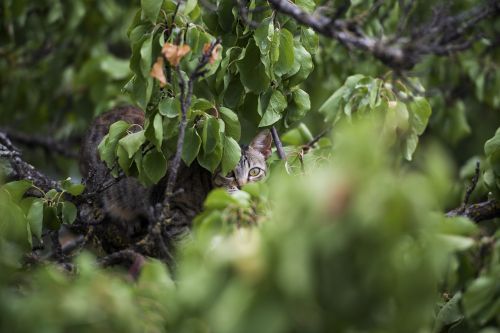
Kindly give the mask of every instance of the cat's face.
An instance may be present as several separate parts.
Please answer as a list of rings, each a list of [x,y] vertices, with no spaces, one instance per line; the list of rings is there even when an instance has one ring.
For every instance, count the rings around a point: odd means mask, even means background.
[[[229,192],[235,192],[240,190],[242,186],[248,183],[259,181],[265,177],[267,172],[266,159],[271,155],[271,146],[272,140],[270,132],[266,130],[267,131],[260,132],[252,141],[248,147],[242,149],[242,154],[239,162],[235,169],[227,175],[223,175],[220,173],[216,173],[213,180],[214,186],[224,188]]]

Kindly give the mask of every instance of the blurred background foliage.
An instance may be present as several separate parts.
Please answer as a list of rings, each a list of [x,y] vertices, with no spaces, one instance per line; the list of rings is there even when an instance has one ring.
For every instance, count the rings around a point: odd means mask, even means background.
[[[332,124],[328,112],[318,112],[323,104],[356,73],[368,79],[366,85],[393,77],[393,72],[367,54],[351,50],[321,36],[317,52],[310,52],[315,68],[299,88],[309,94],[310,110],[302,121],[289,128],[281,127],[289,158],[287,167],[274,156],[271,160],[272,175],[266,184],[250,185],[236,198],[217,190],[207,198],[205,211],[196,219],[193,234],[182,243],[175,274],[153,259],[145,264],[137,281],[132,281],[127,271],[99,269],[91,255],[85,254],[75,259],[76,273],[68,274],[55,265],[34,269],[21,264],[26,247],[26,224],[8,225],[24,217],[8,187],[0,190],[0,331],[19,332],[115,331],[126,332],[319,332],[500,332],[500,234],[497,220],[488,220],[478,225],[465,218],[444,218],[444,212],[461,204],[466,182],[472,177],[477,158],[491,172],[480,179],[471,201],[486,200],[488,191],[498,195],[499,134],[494,134],[500,123],[500,57],[497,39],[481,38],[467,51],[443,57],[427,56],[408,75],[419,80],[432,111],[425,129],[411,162],[402,162],[391,137],[378,134],[386,119],[370,114],[354,119],[339,119],[332,134],[319,141],[317,147],[303,156],[300,146]],[[0,127],[5,130],[49,136],[61,140],[78,140],[93,117],[118,104],[138,102],[125,93],[124,86],[134,75],[128,66],[132,53],[126,30],[135,24],[136,12],[151,1],[99,0],[3,0],[0,10]],[[49,159],[43,151],[23,149],[24,156],[33,164],[60,179],[77,175],[74,161],[58,157]],[[401,14],[398,0],[383,3],[380,15],[370,16],[364,25],[367,33],[376,35],[396,30]],[[210,34],[223,37],[223,46],[233,43],[231,25],[219,18],[214,28],[199,2],[187,0],[192,20],[210,27]],[[413,10],[408,28],[429,18],[434,1],[419,1]],[[374,1],[333,1],[337,7],[349,2],[348,19],[364,14]],[[486,36],[500,36],[500,21],[479,26]],[[448,6],[452,14],[472,6],[476,1],[460,0]],[[232,21],[236,14],[227,1],[218,1],[223,16]],[[241,117],[243,135],[253,135],[256,125]],[[240,115],[258,102],[235,104]],[[208,96],[210,81],[200,84],[200,96]],[[236,91],[242,91],[243,79],[233,84]],[[309,1],[295,1],[303,7],[316,5]],[[294,21],[283,25],[296,32]]]

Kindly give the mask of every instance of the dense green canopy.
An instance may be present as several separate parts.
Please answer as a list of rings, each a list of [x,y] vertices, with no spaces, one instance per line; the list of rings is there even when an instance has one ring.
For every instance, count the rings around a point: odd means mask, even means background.
[[[0,332],[139,332],[500,332],[500,128],[500,1],[419,1],[217,0],[151,0],[131,1],[105,0],[3,0],[0,13]],[[194,219],[192,233],[168,246],[176,251],[151,257],[134,246],[113,254],[90,251],[93,226],[83,206],[94,197],[80,182],[77,159],[81,137],[93,118],[116,105],[134,104],[145,112],[145,126],[131,132],[129,123],[117,122],[99,146],[100,156],[115,176],[133,176],[150,187],[167,177],[166,211],[174,172],[182,163],[228,174],[240,160],[241,148],[261,129],[272,129],[276,148],[268,162],[271,172],[266,182],[250,184],[234,196],[218,188],[208,195],[203,212]],[[168,223],[160,213],[156,224],[161,227]]]

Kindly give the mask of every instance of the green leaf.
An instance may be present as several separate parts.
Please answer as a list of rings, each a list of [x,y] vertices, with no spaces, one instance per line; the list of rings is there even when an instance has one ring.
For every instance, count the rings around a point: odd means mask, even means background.
[[[20,207],[13,201],[11,195],[4,188],[0,188],[0,210],[1,214],[0,223],[0,240],[7,240],[15,242],[16,245],[20,245],[23,249],[28,250],[30,245],[31,240],[29,237],[29,227],[24,213]]]
[[[294,49],[293,36],[291,32],[286,29],[281,29],[279,32],[279,36],[280,40],[279,45],[279,57],[275,67],[275,73],[280,76],[289,72],[293,68],[294,62]]]
[[[169,118],[174,118],[178,117],[181,113],[180,101],[176,98],[164,98],[159,104],[159,110],[160,114],[165,116]]]
[[[240,74],[240,78],[242,83],[247,90],[254,92],[258,94],[268,89],[270,84],[270,80],[266,73],[265,68],[260,59],[260,52],[255,43],[253,39],[250,39],[247,46],[244,58],[236,63],[238,69]]]
[[[27,180],[21,180],[17,181],[13,181],[6,184],[1,187],[6,190],[10,195],[12,199],[12,201],[16,203],[20,201],[24,195],[27,190],[33,185],[31,181]]]
[[[144,157],[142,154],[135,154],[133,161],[134,164],[137,169],[137,179],[146,187],[150,187],[154,185],[150,178],[147,175],[144,169],[143,161]]]
[[[186,42],[191,48],[191,52],[186,56],[190,59],[194,58],[200,53],[202,45],[201,46],[199,42],[200,36],[200,31],[198,27],[193,26],[188,28],[186,36]]]
[[[217,119],[213,117],[209,117],[205,122],[203,128],[202,136],[203,142],[203,147],[204,153],[211,153],[215,148],[217,144],[219,144],[220,139],[219,132],[220,125]]]
[[[460,301],[462,297],[462,293],[458,292],[441,308],[436,317],[435,326],[434,332],[440,332],[442,327],[450,325],[463,319],[464,316],[460,308]]]
[[[411,125],[417,135],[421,135],[424,132],[431,114],[431,109],[430,105],[426,99],[422,97],[416,97],[407,105],[411,112]]]
[[[71,202],[65,201],[66,202],[62,202],[62,207],[61,212],[62,220],[64,224],[73,224],[76,218],[77,214],[77,209],[75,205]]]
[[[272,16],[263,20],[256,30],[253,36],[255,40],[256,44],[260,50],[261,54],[264,55],[268,54],[270,50],[273,38],[274,32],[274,26]]]
[[[118,141],[119,145],[127,152],[129,160],[130,159],[131,159],[145,141],[146,140],[144,130],[140,130],[140,131],[133,133],[131,133],[124,137]]]
[[[280,38],[279,29],[275,29],[272,38],[269,55],[271,63],[274,64],[278,61],[280,54]]]
[[[369,99],[369,105],[371,109],[373,109],[380,104],[380,97],[379,99],[380,94],[380,90],[382,86],[383,82],[383,81],[379,79],[375,79],[370,86]]]
[[[53,230],[57,230],[60,228],[61,222],[60,218],[58,216],[56,207],[52,206],[44,205],[43,210],[43,226],[49,229]]]
[[[313,0],[296,0],[295,3],[297,6],[305,10],[306,12],[311,13],[313,12],[316,6],[315,1]]]
[[[453,251],[455,250],[458,251],[463,251],[470,248],[474,245],[474,241],[471,237],[467,237],[454,235],[438,235],[437,237],[440,241],[441,244],[446,248],[448,248]]]
[[[441,233],[448,234],[452,234],[466,236],[473,236],[477,233],[479,229],[476,223],[469,219],[465,217],[461,216],[455,217],[443,217],[441,222],[439,225],[439,229]]]
[[[238,163],[241,157],[241,149],[239,145],[236,140],[231,137],[225,136],[224,141],[224,146],[222,158],[221,163],[221,171],[222,175],[227,175],[229,171],[234,169]]]
[[[153,38],[153,34],[150,34],[144,41],[141,47],[140,51],[141,59],[140,63],[141,73],[143,78],[148,78],[150,77],[150,73],[152,66],[152,56]]]
[[[404,149],[403,153],[405,158],[409,161],[413,160],[412,159],[413,154],[418,146],[418,142],[419,140],[417,135],[412,133],[407,138],[404,142]]]
[[[152,94],[152,89],[154,85],[153,78],[149,74],[147,78],[145,78],[139,73],[134,75],[130,81],[125,85],[124,90],[128,92],[135,101],[140,108],[144,110],[146,109]]]
[[[141,0],[141,7],[144,19],[151,21],[153,24],[155,23],[163,3],[163,0]]]
[[[485,142],[484,149],[486,156],[490,156],[499,152],[500,152],[500,128],[498,128],[494,136]]]
[[[116,80],[121,80],[127,78],[131,73],[129,67],[129,62],[125,60],[120,59],[111,55],[109,55],[100,61],[100,69],[112,78]]]
[[[304,91],[299,89],[292,92],[292,102],[288,105],[286,117],[286,124],[289,125],[297,121],[301,120],[310,109],[310,100],[309,95]]]
[[[359,82],[364,79],[368,77],[367,76],[360,74],[356,74],[347,78],[344,84],[344,85],[347,89],[348,93],[351,94],[353,89],[355,88],[358,83]]]
[[[271,96],[265,112],[259,124],[259,127],[269,126],[277,122],[281,118],[281,114],[286,107],[287,107],[287,103],[283,95],[279,90],[274,90]]]
[[[467,110],[466,106],[464,102],[459,100],[454,103],[453,107],[446,110],[446,117],[449,118],[445,121],[445,125],[443,129],[443,137],[447,139],[452,143],[455,144],[466,137],[471,133],[471,128],[468,122],[467,115]]]
[[[60,192],[59,192],[55,189],[50,189],[50,190],[46,192],[45,197],[49,199],[53,200],[58,196]]]
[[[319,112],[325,114],[325,121],[329,122],[332,121],[337,122],[337,116],[342,108],[341,104],[344,100],[343,99],[344,94],[346,91],[346,87],[341,87],[332,94],[321,106],[318,111]]]
[[[197,0],[187,0],[185,4],[184,11],[184,15],[188,15],[190,13],[196,8],[197,4]]]
[[[241,126],[238,117],[235,112],[229,109],[224,107],[220,107],[219,110],[221,117],[225,124],[225,133],[232,137],[233,138],[238,141],[240,139],[241,133]]]
[[[290,77],[288,84],[291,87],[295,86],[303,82],[310,74],[314,68],[311,55],[309,53],[305,48],[297,43],[296,47],[294,47],[295,60],[293,61],[295,62],[294,66],[297,65],[299,66],[299,70]]]
[[[71,178],[69,176],[68,178],[64,180],[61,184],[62,189],[74,196],[78,196],[79,195],[84,191],[85,187],[83,184],[75,184],[71,182]]]
[[[39,239],[41,239],[43,222],[43,213],[44,207],[42,199],[36,198],[32,203],[30,207],[27,215],[27,219],[29,224],[32,235],[33,235]]]
[[[128,154],[126,150],[120,145],[119,145],[117,149],[117,153],[118,163],[119,167],[128,175],[128,172],[131,164],[133,160],[132,159],[128,157]]]
[[[495,190],[500,188],[497,184],[500,174],[500,127],[493,137],[486,141],[484,148],[485,153],[492,170],[491,175],[491,180],[488,179],[487,183],[489,188],[496,193],[499,191]]]
[[[154,137],[154,139],[153,143],[154,143],[158,151],[161,151],[161,148],[163,140],[163,120],[160,114],[156,114],[153,121]]]
[[[151,181],[156,184],[161,179],[165,176],[167,169],[167,161],[164,156],[160,151],[152,150],[145,154],[143,161],[143,168],[146,174]]]
[[[227,191],[221,188],[219,188],[211,191],[207,197],[204,203],[205,208],[210,209],[223,209],[227,207],[228,205],[236,203],[234,199]]]
[[[103,139],[98,146],[98,149],[101,160],[103,160],[110,169],[113,166],[116,158],[116,152],[119,139],[121,139],[127,130],[131,125],[124,121],[121,120],[114,123],[110,126],[109,132]]]
[[[227,89],[225,89],[223,99],[224,97],[224,103],[227,107],[232,108],[236,108],[240,105],[245,94],[245,89],[240,80],[239,76],[231,76],[231,79],[227,85]],[[226,75],[230,77],[230,74]]]
[[[317,34],[315,33],[313,29],[309,28],[301,28],[301,35],[300,39],[301,43],[306,50],[312,55],[314,55],[317,51],[319,47],[319,38]]]
[[[192,108],[193,110],[206,111],[211,109],[214,108],[214,104],[209,101],[203,98],[197,98],[192,104]],[[180,105],[179,107],[179,113],[180,111]]]
[[[467,316],[471,316],[478,315],[487,308],[490,303],[494,299],[496,291],[498,288],[498,280],[493,277],[484,276],[478,278],[474,280],[466,290],[463,296],[463,304],[465,312]]]
[[[223,146],[221,141],[219,138],[219,142],[211,153],[207,153],[203,151],[197,156],[197,160],[200,165],[206,169],[213,173],[216,169],[220,163],[222,156],[223,150]]]
[[[182,157],[183,161],[189,166],[194,160],[198,154],[201,146],[201,139],[194,127],[190,127],[186,129],[186,130],[183,148]]]
[[[218,17],[218,22],[220,26],[224,32],[230,32],[232,29],[233,24],[234,20],[234,16],[232,11],[234,7],[234,5],[233,0],[220,0],[219,3],[217,11]]]

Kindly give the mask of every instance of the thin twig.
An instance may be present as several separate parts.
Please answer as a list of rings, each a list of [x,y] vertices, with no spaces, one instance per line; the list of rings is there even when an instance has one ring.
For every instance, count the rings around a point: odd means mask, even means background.
[[[308,150],[312,148],[318,141],[331,131],[332,128],[330,126],[322,131],[310,141],[306,144],[304,148],[305,148]]]
[[[182,75],[179,68],[176,69],[178,75],[181,92],[181,120],[179,126],[179,133],[176,148],[176,152],[171,164],[169,171],[169,175],[166,188],[166,199],[168,201],[173,192],[181,159],[184,143],[184,139],[187,122],[187,112],[190,106],[193,92],[194,82],[199,78],[205,74],[204,68],[208,63],[214,49],[220,44],[220,40],[218,39],[213,42],[206,52],[202,54],[195,69],[191,74],[187,83]]]
[[[472,193],[476,187],[479,179],[480,173],[480,163],[478,160],[476,163],[475,172],[470,184],[467,189],[465,195],[463,203],[463,206],[464,210],[469,201],[470,197]]]
[[[178,66],[175,68],[178,77],[180,90],[181,117],[179,125],[179,130],[175,154],[170,163],[167,181],[165,187],[163,204],[155,206],[155,221],[151,226],[148,233],[145,237],[135,244],[137,249],[141,249],[140,252],[147,253],[153,252],[160,253],[160,259],[164,259],[168,262],[173,263],[173,258],[168,248],[163,239],[164,234],[165,228],[169,221],[171,210],[171,199],[175,194],[175,187],[178,173],[181,163],[181,158],[184,145],[184,140],[187,121],[187,113],[190,107],[193,91],[194,83],[206,73],[205,67],[209,62],[212,56],[212,52],[221,43],[220,39],[216,39],[204,53],[200,57],[197,66],[189,76],[187,82]]]
[[[278,157],[282,160],[286,160],[286,154],[284,150],[278,134],[274,126],[272,127],[271,128],[271,134],[277,150]]]

